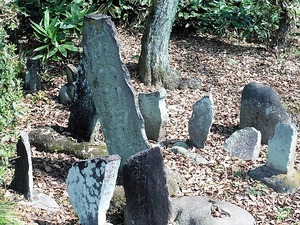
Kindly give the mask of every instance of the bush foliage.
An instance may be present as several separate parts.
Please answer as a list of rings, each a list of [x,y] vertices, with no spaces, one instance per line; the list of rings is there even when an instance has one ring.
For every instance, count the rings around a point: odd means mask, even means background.
[[[16,47],[8,42],[8,37],[5,28],[15,29],[16,28],[9,25],[16,19],[16,13],[13,6],[3,2],[4,1],[0,1],[0,10],[2,15],[6,15],[4,20],[0,20],[0,185],[3,178],[3,171],[7,168],[8,164],[8,160],[10,156],[14,153],[15,143],[12,145],[11,140],[15,138],[16,133],[15,130],[17,119],[21,112],[20,109],[19,102],[22,97],[19,75],[22,67],[21,66],[19,58],[15,53]]]
[[[19,0],[19,5],[29,18],[36,37],[40,44],[34,51],[37,58],[60,60],[62,57],[66,57],[69,51],[78,51],[79,49],[73,41],[75,33],[79,39],[84,15],[91,12],[109,15],[114,18],[114,22],[128,26],[132,29],[142,29],[145,25],[146,20],[154,0],[65,0],[61,1],[55,0],[43,0],[23,1]],[[180,28],[197,30],[201,32],[221,36],[227,35],[242,39],[268,44],[278,29],[280,21],[281,12],[285,10],[289,11],[289,18],[299,26],[300,8],[300,4],[298,0],[280,1],[266,0],[268,1],[243,0],[179,0],[178,10],[174,26]]]

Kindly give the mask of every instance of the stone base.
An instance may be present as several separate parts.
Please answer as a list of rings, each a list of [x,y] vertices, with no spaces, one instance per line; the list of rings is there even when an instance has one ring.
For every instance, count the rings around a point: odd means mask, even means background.
[[[277,171],[265,165],[264,165],[249,171],[248,175],[254,179],[261,181],[269,187],[273,189],[277,192],[284,193],[294,193],[300,186],[300,171],[296,170],[295,169],[286,174],[283,173],[279,171]]]

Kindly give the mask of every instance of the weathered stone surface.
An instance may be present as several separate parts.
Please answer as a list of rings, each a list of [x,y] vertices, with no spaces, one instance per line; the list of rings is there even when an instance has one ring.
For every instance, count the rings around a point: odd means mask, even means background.
[[[195,152],[191,152],[188,150],[189,146],[184,142],[177,142],[172,146],[171,151],[176,154],[180,154],[184,155],[189,159],[193,160],[195,163],[200,164],[205,164],[209,162],[199,154]]]
[[[60,103],[64,105],[68,105],[72,103],[74,100],[76,92],[76,86],[75,82],[77,78],[78,70],[74,65],[70,64],[69,63],[66,67],[67,80],[68,80],[67,84],[63,85],[60,90],[58,95]]]
[[[41,80],[39,75],[40,69],[40,61],[39,59],[35,60],[28,58],[26,63],[27,71],[26,69],[25,80],[25,89],[31,91],[36,91],[41,90]]]
[[[64,136],[57,132],[51,127],[39,127],[30,131],[29,136],[30,144],[35,146],[39,151],[51,152],[53,153],[62,152],[68,154],[74,154],[76,157],[85,159],[90,158],[95,158],[105,156],[109,155],[108,154],[107,148],[104,142],[93,143],[87,142],[79,142],[69,137]]]
[[[72,135],[72,136],[81,141],[92,141],[98,137],[99,133],[100,126],[99,116],[97,112],[93,101],[91,92],[91,88],[87,82],[87,74],[89,71],[86,72],[86,68],[85,68],[81,59],[80,65],[78,67],[78,71],[76,85],[76,90],[73,103],[70,106],[70,114],[68,124],[68,130]]]
[[[55,212],[60,210],[60,208],[58,204],[56,203],[55,199],[54,199],[50,196],[43,193],[39,191],[34,189],[33,192],[33,194],[31,202],[28,203],[28,205],[33,206],[33,207],[45,210],[49,212]]]
[[[259,156],[261,141],[261,132],[252,127],[246,127],[242,129],[235,132],[225,141],[224,145],[224,149],[232,156],[234,156],[240,158],[244,160],[254,160]]]
[[[256,224],[255,220],[251,214],[245,210],[237,206],[230,203],[199,196],[187,196],[172,200],[172,220],[178,225],[254,225]]]
[[[186,179],[178,172],[170,169],[165,168],[166,178],[167,185],[168,189],[169,196],[174,196],[180,192],[180,184],[186,183]]]
[[[286,174],[269,167],[265,165],[263,165],[252,170],[248,173],[251,178],[261,181],[269,187],[280,193],[295,193],[298,189],[300,186],[300,171],[298,171],[294,169],[290,171],[290,172]]]
[[[274,137],[269,140],[267,161],[266,165],[269,167],[279,171],[283,173],[287,173],[294,169],[294,164],[296,148],[297,140],[297,127],[293,124],[283,123],[279,122],[275,127],[275,132]]]
[[[144,119],[145,125],[145,129],[147,137],[152,140],[157,141],[164,141],[166,138],[166,132],[165,127],[167,123],[168,119],[168,115],[165,98],[167,93],[165,89],[163,88],[162,88],[154,92],[146,94],[147,93],[140,93],[139,96],[139,105],[141,113]]]
[[[113,194],[116,182],[118,170],[120,163],[120,157],[116,155],[82,161],[75,162],[69,170],[66,182],[70,201],[82,225],[101,225],[106,223],[106,212],[109,207],[109,204]]]
[[[290,117],[286,111],[279,98],[277,92],[267,85],[263,85],[256,82],[252,82],[247,85],[243,89],[241,102],[240,113],[240,128],[249,127],[253,127],[260,131],[262,136],[261,144],[267,144],[269,139],[274,136],[275,125],[279,122],[290,122]]]
[[[123,182],[126,196],[125,219],[125,225],[140,225],[151,224],[168,225],[169,209],[168,189],[167,189],[165,173],[163,163],[163,159],[159,147],[149,149],[145,150],[138,153],[129,158],[124,165],[123,170]]]
[[[28,135],[27,133],[22,131],[21,133],[20,131],[20,139],[18,140],[17,147],[17,157],[15,164],[15,170],[14,177],[10,185],[10,188],[18,192],[19,193],[23,194],[26,199],[32,199],[33,187],[32,162],[31,157],[31,152],[29,140]]]
[[[115,27],[109,16],[91,14],[84,17],[83,40],[82,39],[83,53],[82,64],[84,68],[88,82],[91,88],[93,100],[95,104],[96,110],[99,114],[100,122],[107,146],[108,150],[110,154],[117,154],[121,156],[121,165],[132,155],[142,150],[150,148],[146,135],[144,125],[144,121],[140,112],[137,99],[135,95],[128,71],[121,59],[119,43]]]
[[[212,94],[210,93],[206,96],[205,96],[200,100],[193,105],[193,112],[188,124],[188,130],[191,142],[197,147],[199,148],[203,148],[209,134],[213,119],[214,115],[213,106],[213,101]]]

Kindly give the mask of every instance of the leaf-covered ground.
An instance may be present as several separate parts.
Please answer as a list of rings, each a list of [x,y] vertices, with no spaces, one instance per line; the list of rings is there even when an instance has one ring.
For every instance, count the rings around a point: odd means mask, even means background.
[[[267,146],[262,146],[259,158],[254,161],[245,161],[229,156],[223,148],[224,141],[239,127],[239,111],[242,88],[251,81],[255,81],[272,86],[279,94],[282,101],[291,115],[294,123],[299,127],[300,121],[300,59],[292,54],[276,54],[260,46],[243,43],[237,43],[225,41],[211,37],[190,34],[185,36],[179,35],[172,35],[170,46],[170,64],[182,73],[182,77],[198,77],[202,82],[202,89],[194,89],[167,91],[167,105],[170,117],[167,128],[167,139],[171,141],[188,141],[188,121],[192,113],[192,105],[210,91],[213,96],[215,116],[211,132],[203,149],[191,147],[190,151],[197,152],[210,162],[205,165],[198,165],[191,160],[181,155],[174,155],[168,146],[162,150],[166,167],[177,171],[185,177],[187,182],[181,186],[182,192],[173,197],[188,195],[198,195],[216,198],[233,203],[249,211],[254,217],[259,225],[280,224],[300,224],[300,190],[293,194],[280,194],[247,176],[248,171],[266,162]],[[38,151],[32,147],[34,179],[34,187],[55,198],[61,209],[58,213],[51,213],[33,208],[28,206],[23,198],[6,190],[6,195],[18,202],[18,210],[23,220],[30,223],[45,224],[79,224],[78,220],[73,211],[68,199],[65,182],[66,175],[71,164],[77,158],[63,154],[52,154]],[[48,126],[57,125],[67,127],[69,109],[59,104],[57,96],[60,87],[66,82],[65,69],[65,64],[77,61],[70,59],[55,71],[56,78],[48,78],[43,90],[34,94],[27,94],[24,103],[28,108],[28,116],[21,121],[20,128],[27,130],[39,126]],[[122,56],[130,71],[136,92],[151,91],[151,88],[145,87],[134,79],[140,47],[141,34],[131,33],[124,29],[118,28],[119,36],[122,46]],[[295,164],[296,169],[300,170],[300,142],[298,139]]]

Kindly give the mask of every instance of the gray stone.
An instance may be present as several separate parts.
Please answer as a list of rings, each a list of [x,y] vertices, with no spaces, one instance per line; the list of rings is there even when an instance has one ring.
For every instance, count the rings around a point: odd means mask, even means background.
[[[244,160],[254,160],[259,156],[261,141],[261,132],[252,127],[246,127],[242,129],[235,132],[227,139],[226,140],[224,144],[224,149],[232,156],[234,156],[240,158]]]
[[[99,130],[101,126],[98,113],[96,111],[95,105],[92,98],[91,92],[91,88],[87,82],[87,75],[81,59],[81,61],[78,70],[76,85],[76,89],[73,102],[70,106],[70,114],[68,124],[68,132],[70,132],[73,137],[81,141],[94,141],[98,137],[100,132]]]
[[[125,216],[124,223],[126,225],[139,225],[152,224],[167,225],[170,211],[169,204],[168,193],[162,155],[159,147],[148,149],[138,153],[129,158],[124,165],[123,170],[123,181],[126,198]]]
[[[60,208],[56,201],[50,196],[43,193],[39,191],[34,189],[33,192],[33,194],[32,201],[27,204],[34,207],[45,210],[49,212],[56,212],[60,210]]]
[[[251,214],[245,210],[237,206],[230,203],[218,200],[211,199],[206,197],[196,196],[187,196],[172,200],[172,219],[175,224],[182,225],[246,225],[254,225],[256,224],[255,220]]]
[[[166,178],[167,185],[168,189],[168,192],[170,197],[175,196],[180,192],[180,184],[186,183],[186,179],[178,172],[170,169],[165,168]]]
[[[38,59],[34,60],[30,58],[28,58],[26,64],[27,70],[26,68],[25,81],[25,90],[34,91],[42,90],[41,89],[41,80],[39,75],[40,71],[40,60]]]
[[[64,105],[68,105],[72,103],[74,99],[76,90],[76,85],[72,83],[73,84],[66,84],[62,86],[59,92],[58,98],[59,96],[59,102]]]
[[[68,105],[72,103],[74,100],[76,92],[76,84],[75,84],[77,77],[78,73],[78,69],[73,65],[71,64],[67,64],[66,68],[67,80],[68,81],[67,84],[63,85],[60,90],[58,95],[60,103],[64,105]]]
[[[193,106],[193,112],[188,124],[188,130],[191,142],[197,147],[199,148],[203,148],[209,134],[213,119],[214,115],[213,106],[213,101],[212,94],[210,93],[206,96],[205,96],[200,100],[196,102]]]
[[[128,71],[121,59],[120,54],[120,45],[117,36],[117,32],[113,23],[108,16],[92,14],[84,16],[83,41],[82,39],[83,53],[82,64],[85,71],[88,83],[91,88],[93,101],[95,105],[96,110],[99,114],[100,122],[107,146],[109,154],[117,154],[121,156],[121,165],[132,155],[138,152],[149,148],[149,144],[146,136],[143,117],[140,112],[137,99],[135,95]]]
[[[266,165],[269,167],[279,171],[283,173],[287,173],[294,169],[294,164],[296,147],[297,141],[297,129],[295,125],[291,124],[283,123],[279,122],[275,127],[275,132],[274,137],[269,140],[267,161]]]
[[[279,122],[289,122],[291,121],[290,117],[286,111],[279,98],[277,92],[267,85],[263,85],[256,82],[252,82],[247,85],[243,88],[240,110],[240,128],[249,127],[253,127],[260,131],[262,136],[261,140],[262,144],[267,144],[269,139],[274,136],[275,125]]]
[[[165,98],[167,93],[165,89],[163,88],[162,88],[154,92],[146,94],[147,93],[140,93],[139,96],[139,105],[141,113],[144,119],[145,125],[145,129],[147,137],[151,140],[158,141],[162,141],[166,140],[166,132],[165,128],[168,120],[168,115]]]
[[[184,155],[188,158],[193,160],[195,163],[200,164],[204,164],[208,163],[208,161],[197,153],[193,152],[190,152],[188,149],[189,147],[187,143],[183,142],[177,142],[172,146],[171,151],[176,154],[180,154]]]
[[[287,193],[291,194],[296,192],[300,186],[300,171],[294,169],[290,171],[288,172],[290,173],[283,173],[267,166],[263,165],[261,166],[249,171],[249,176],[254,179],[262,182],[271,188],[278,192],[283,193]]]
[[[91,225],[106,224],[106,211],[108,210],[110,201],[113,195],[120,163],[120,157],[117,155],[114,155],[105,157],[75,162],[69,170],[66,182],[70,201],[82,225]]]
[[[14,177],[10,185],[10,188],[24,195],[25,198],[29,200],[32,198],[33,188],[32,162],[31,157],[31,152],[28,134],[24,131],[20,132],[20,139],[18,140],[17,147],[17,158],[15,164],[15,168]]]

